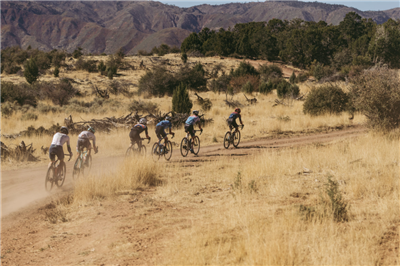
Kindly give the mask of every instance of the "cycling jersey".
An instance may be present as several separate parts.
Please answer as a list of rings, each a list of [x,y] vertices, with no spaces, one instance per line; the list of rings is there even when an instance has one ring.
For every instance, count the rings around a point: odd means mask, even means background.
[[[67,146],[70,146],[70,139],[68,135],[59,132],[54,135],[51,145],[62,146],[67,142]]]
[[[195,115],[191,115],[186,121],[185,124],[188,125],[195,125],[196,123],[200,122],[200,118],[199,117]]]
[[[160,122],[156,125],[156,127],[160,126],[164,128],[162,129],[172,128],[172,124],[171,122],[167,120],[164,120]]]
[[[230,114],[229,119],[233,119],[235,121],[238,117],[241,121],[241,115],[239,113],[235,112],[234,112]]]
[[[96,142],[96,138],[95,136],[92,132],[88,131],[83,131],[79,134],[78,139],[85,139],[92,140],[93,142],[93,144],[96,148],[95,140]]]
[[[136,124],[135,126],[131,128],[131,131],[135,131],[140,134],[140,132],[141,134],[144,130],[147,136],[148,134],[148,129],[146,125],[140,124]]]

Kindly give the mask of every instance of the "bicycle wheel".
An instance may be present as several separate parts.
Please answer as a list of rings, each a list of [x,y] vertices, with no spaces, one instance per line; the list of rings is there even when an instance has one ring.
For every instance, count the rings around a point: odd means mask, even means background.
[[[225,134],[224,139],[224,148],[228,149],[230,145],[230,141],[231,133],[229,131]]]
[[[236,149],[237,148],[240,142],[241,135],[240,131],[236,131],[233,136],[233,145]]]
[[[85,175],[89,174],[91,169],[92,163],[92,159],[91,155],[87,155],[86,160],[85,170],[84,170],[85,172],[84,173]]]
[[[157,142],[152,146],[152,150],[151,151],[152,157],[154,161],[158,161],[160,157],[160,154],[158,142]]]
[[[80,174],[81,164],[82,166],[81,156],[78,156],[78,157],[75,162],[73,169],[73,173],[72,174],[73,180],[78,179]]]
[[[143,144],[140,149],[140,154],[145,157],[146,155],[146,151],[147,153],[146,148]]]
[[[49,167],[47,172],[46,174],[45,183],[45,187],[46,191],[50,191],[52,189],[54,180],[54,169],[52,165],[51,167]]]
[[[166,145],[165,143],[164,152],[164,156],[167,161],[171,158],[172,154],[172,149],[173,151],[172,144],[170,141],[167,141]]]
[[[194,136],[193,140],[191,141],[193,141],[193,145],[192,145],[195,156],[196,154],[197,156],[200,150],[200,140],[198,136]]]
[[[190,147],[188,147],[189,143],[188,144],[188,139],[185,137],[184,137],[181,142],[180,149],[181,155],[184,157],[186,157],[189,151]]]
[[[61,188],[64,183],[66,175],[66,168],[65,163],[64,163],[59,173],[58,172],[58,176],[56,180],[55,181],[56,186]]]
[[[125,155],[127,157],[132,156],[133,152],[131,148],[132,147],[128,147],[128,148]]]

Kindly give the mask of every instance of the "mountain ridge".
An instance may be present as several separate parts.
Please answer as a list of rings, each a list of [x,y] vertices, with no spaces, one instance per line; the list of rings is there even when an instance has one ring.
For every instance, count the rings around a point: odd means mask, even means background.
[[[368,11],[364,12],[347,6],[312,2],[264,2],[234,3],[218,5],[211,5],[205,4],[184,8],[153,1],[133,2],[87,1],[31,2],[1,1],[1,48],[18,45],[25,49],[29,46],[43,50],[62,49],[72,52],[77,47],[82,47],[86,53],[114,53],[121,47],[128,53],[135,53],[140,49],[149,51],[155,46],[165,43],[171,46],[175,45],[179,46],[186,37],[192,32],[198,32],[205,27],[216,30],[220,28],[231,28],[238,23],[268,21],[274,18],[290,20],[295,18],[299,18],[307,21],[318,21],[322,20],[330,24],[337,25],[348,12],[355,12],[364,18],[370,18],[380,25],[389,19],[400,19],[400,8],[391,9],[384,11]]]

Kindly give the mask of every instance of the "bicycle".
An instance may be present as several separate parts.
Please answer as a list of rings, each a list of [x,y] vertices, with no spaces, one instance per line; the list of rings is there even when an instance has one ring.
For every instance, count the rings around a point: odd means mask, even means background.
[[[164,155],[164,157],[167,161],[171,158],[173,147],[172,149],[172,144],[169,140],[164,144],[166,145],[160,145],[161,141],[165,139],[169,134],[168,132],[165,137],[154,143],[152,147],[152,154],[153,160],[158,161],[161,156]],[[171,139],[175,136],[173,135]]]
[[[144,156],[146,155],[146,147],[141,142],[147,138],[140,138],[140,140],[138,141],[131,142],[132,145],[129,147],[128,148],[126,152],[126,157],[132,156],[132,155],[136,154],[140,154]],[[148,144],[149,144],[151,140],[149,137],[147,145]]]
[[[55,183],[57,187],[61,187],[64,183],[66,175],[66,166],[64,162],[63,166],[59,170],[60,163],[58,158],[56,161],[52,162],[52,163],[48,169],[46,174],[45,183],[45,187],[46,191],[50,191],[53,187],[54,183]],[[65,154],[63,155],[68,156],[70,157],[68,161],[70,161],[72,157],[70,154]],[[58,171],[55,170],[57,169]]]
[[[86,174],[90,171],[92,164],[92,157],[87,153],[89,152],[87,148],[85,149],[84,147],[84,150],[79,151],[78,157],[75,162],[73,170],[73,180],[77,179],[81,175],[85,175],[85,168],[89,169],[88,170],[86,173]]]
[[[239,130],[240,129],[235,129],[235,130],[232,134],[231,131],[227,131],[224,137],[224,148],[226,149],[230,148],[229,147],[231,143],[235,148],[237,148],[240,142],[241,134]],[[242,124],[241,129],[243,129],[244,125],[243,126]]]
[[[186,157],[191,148],[193,148],[193,152],[195,156],[196,155],[199,153],[200,147],[200,140],[198,136],[193,136],[193,138],[190,138],[190,142],[188,138],[189,137],[187,133],[187,136],[182,139],[180,147],[181,155],[184,157]],[[202,131],[200,130],[194,130],[194,133],[201,131],[200,136],[202,133]]]

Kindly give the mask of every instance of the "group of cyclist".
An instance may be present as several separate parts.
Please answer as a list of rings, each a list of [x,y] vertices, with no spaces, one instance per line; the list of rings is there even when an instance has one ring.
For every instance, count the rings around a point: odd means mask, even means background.
[[[69,131],[67,127],[63,126],[60,131],[54,135],[49,151],[50,162],[49,167],[55,160],[56,155],[60,161],[60,166],[65,165],[63,146],[67,142],[67,147],[70,157],[73,156],[70,145]],[[85,148],[89,151],[89,156],[91,153],[92,146],[90,142],[91,140],[93,143],[93,148],[96,154],[98,152],[98,148],[96,145],[95,129],[89,125],[89,128],[81,132],[78,137],[76,150],[78,154]],[[144,131],[147,139],[151,140],[148,134],[147,120],[145,118],[141,118],[138,124],[132,127],[129,135],[131,142],[131,146],[136,142],[140,142],[140,134]],[[172,130],[171,117],[167,116],[163,121],[159,122],[156,126],[155,132],[158,139],[160,140],[164,139],[166,144],[168,140],[166,130],[167,128],[172,136],[176,135]],[[204,130],[201,127],[200,119],[198,110],[194,110],[185,123],[184,129],[186,134],[192,138],[195,136],[194,127],[197,124],[201,132]],[[235,119],[239,119],[240,124],[243,125],[241,117],[241,108],[236,108],[230,115],[227,120],[230,131],[234,128],[237,130],[238,126]],[[190,151],[194,154],[193,147],[190,147]]]

